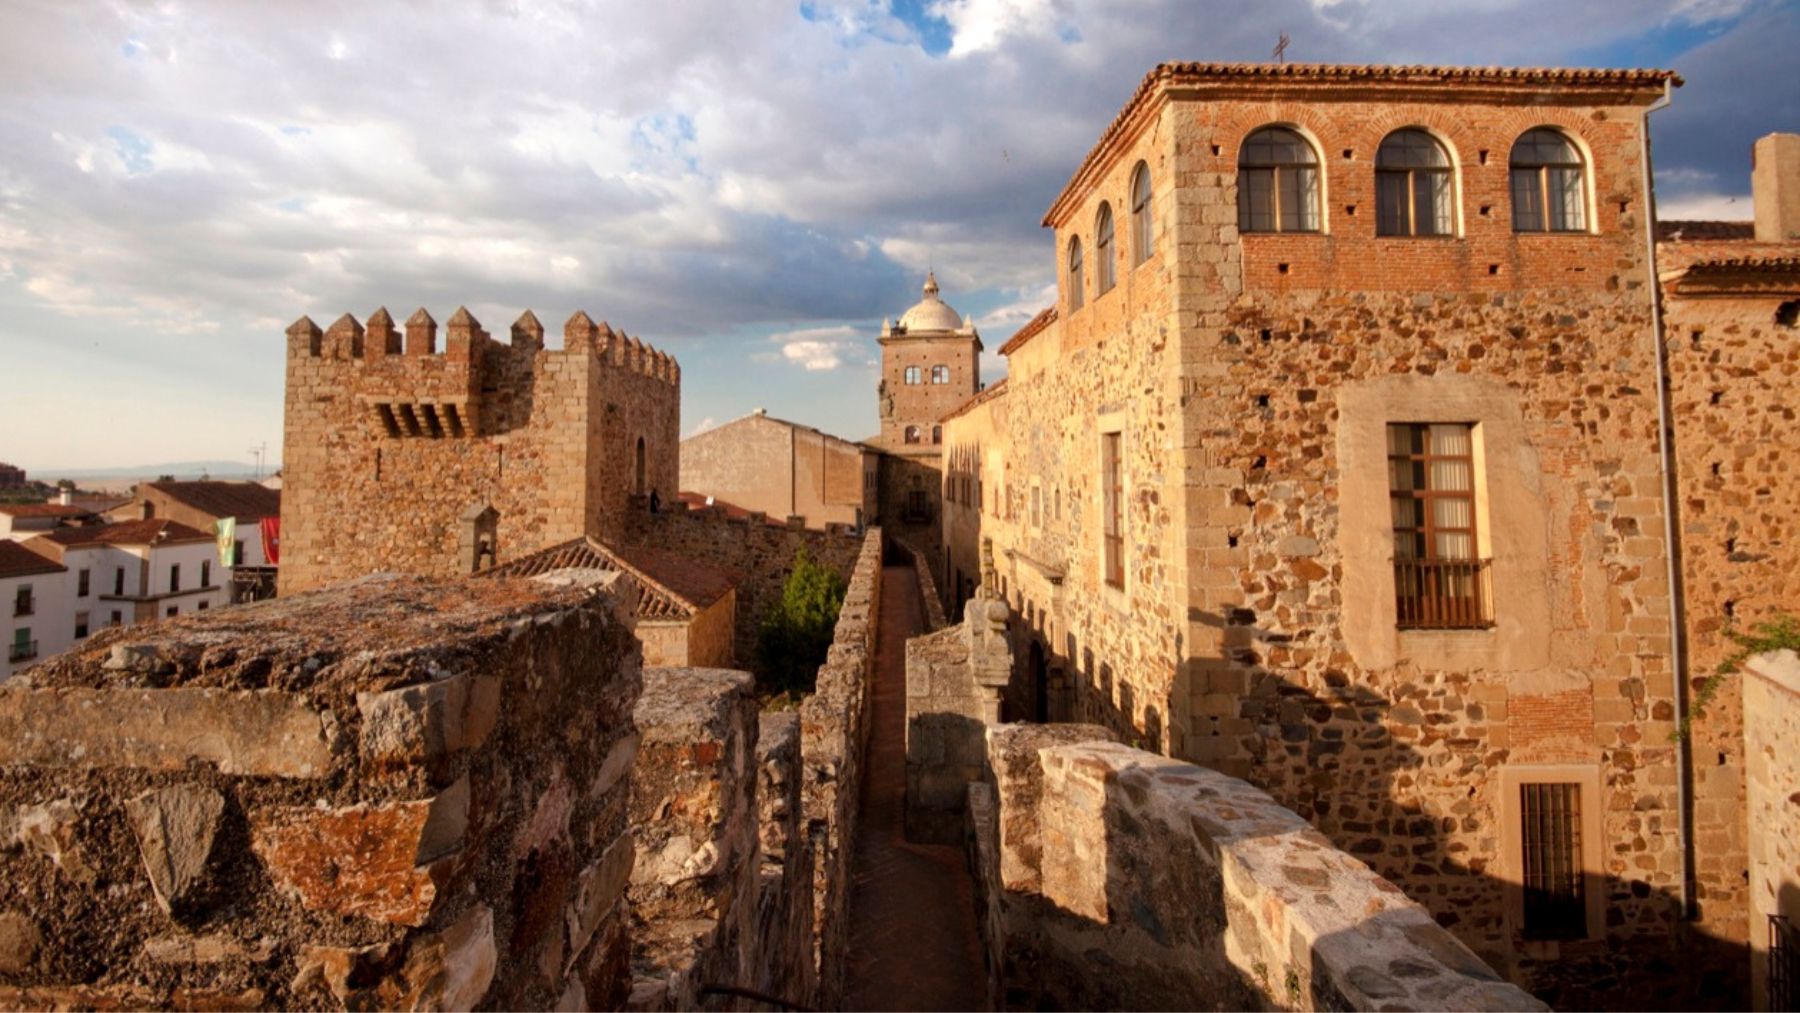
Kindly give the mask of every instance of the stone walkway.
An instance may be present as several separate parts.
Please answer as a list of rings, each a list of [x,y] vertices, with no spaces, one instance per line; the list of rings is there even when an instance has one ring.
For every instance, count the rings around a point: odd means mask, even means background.
[[[854,1010],[974,1010],[984,1004],[982,961],[974,917],[972,886],[960,848],[913,844],[904,839],[904,802],[905,640],[922,631],[916,573],[909,567],[888,567],[883,570],[871,736],[859,834],[855,843],[845,1004]]]

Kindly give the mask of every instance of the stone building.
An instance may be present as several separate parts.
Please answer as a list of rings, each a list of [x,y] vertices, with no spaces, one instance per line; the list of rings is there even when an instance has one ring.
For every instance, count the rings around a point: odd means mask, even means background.
[[[364,325],[347,313],[324,332],[304,316],[288,329],[280,588],[284,594],[379,570],[441,575],[474,570],[577,537],[617,538],[635,496],[674,496],[678,475],[680,371],[675,359],[578,312],[566,322],[561,349],[546,350],[543,327],[529,310],[511,326],[510,343],[495,342],[465,308],[451,316],[440,352],[435,320],[422,308],[400,328],[383,308]]]
[[[1414,896],[1486,960],[1555,1006],[1714,1002],[1741,994],[1745,947],[1740,748],[1718,750],[1721,770],[1697,777],[1672,736],[1687,695],[1675,643],[1684,633],[1669,566],[1694,515],[1667,507],[1665,454],[1704,453],[1723,463],[1674,469],[1683,485],[1715,481],[1741,527],[1791,494],[1785,454],[1706,437],[1703,416],[1681,413],[1684,385],[1749,397],[1757,431],[1781,426],[1794,351],[1774,333],[1791,279],[1767,263],[1749,272],[1770,285],[1726,323],[1681,379],[1679,281],[1667,291],[1669,364],[1658,353],[1658,255],[1650,223],[1648,115],[1681,80],[1662,71],[1164,64],[1148,75],[1044,217],[1057,238],[1058,302],[1006,344],[1009,377],[944,420],[944,534],[951,603],[970,594],[981,539],[993,540],[1000,590],[1012,608],[1018,669],[1006,699],[1010,717],[1103,723],[1129,741],[1251,780]],[[1779,549],[1714,527],[1720,560]],[[1664,365],[1673,371],[1674,440],[1662,434]],[[1764,606],[1795,607],[1786,585],[1762,584]],[[1724,585],[1757,579],[1737,561]]]
[[[860,526],[875,516],[879,471],[877,450],[805,426],[776,418],[759,409],[752,414],[685,439],[680,445],[680,491],[709,497],[776,518],[802,517],[811,528],[833,523]]]

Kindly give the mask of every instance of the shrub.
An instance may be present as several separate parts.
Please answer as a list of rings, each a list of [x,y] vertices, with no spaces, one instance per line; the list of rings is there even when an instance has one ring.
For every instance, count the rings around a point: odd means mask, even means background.
[[[765,693],[807,693],[813,689],[818,668],[823,664],[832,641],[836,621],[846,590],[843,578],[825,566],[813,562],[803,547],[796,555],[793,567],[786,581],[781,598],[764,616],[759,630],[757,648],[757,676]]]
[[[1702,681],[1690,703],[1689,712],[1671,735],[1671,740],[1678,740],[1689,735],[1692,721],[1704,716],[1706,709],[1721,687],[1725,678],[1738,671],[1740,665],[1752,656],[1785,649],[1800,651],[1800,621],[1789,615],[1776,615],[1771,620],[1754,624],[1748,634],[1728,627],[1723,633],[1737,648]]]

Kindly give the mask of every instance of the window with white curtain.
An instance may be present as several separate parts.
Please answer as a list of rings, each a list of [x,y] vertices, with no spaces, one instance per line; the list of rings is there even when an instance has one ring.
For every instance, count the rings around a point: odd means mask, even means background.
[[[1420,129],[1404,129],[1388,135],[1378,149],[1376,161],[1377,203],[1377,233],[1386,236],[1448,236],[1454,232],[1454,188],[1451,162],[1445,148],[1430,134]]]
[[[1388,456],[1398,622],[1405,628],[1463,628],[1489,626],[1486,566],[1478,552],[1473,427],[1467,424],[1408,423],[1388,425]]]
[[[1527,131],[1514,145],[1510,159],[1512,214],[1515,232],[1580,232],[1586,230],[1585,167],[1580,151],[1568,137],[1553,128],[1540,128]]]
[[[1246,139],[1240,151],[1238,179],[1238,223],[1241,232],[1315,232],[1320,230],[1320,211],[1318,157],[1312,146],[1295,131],[1279,127],[1269,127],[1258,130]]]

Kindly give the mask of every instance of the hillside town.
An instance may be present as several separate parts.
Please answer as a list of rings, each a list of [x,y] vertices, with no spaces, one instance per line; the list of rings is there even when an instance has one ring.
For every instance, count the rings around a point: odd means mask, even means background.
[[[1777,109],[1742,165],[1754,198],[1743,221],[1658,216],[1650,143],[1683,78],[1667,70],[1173,62],[1155,65],[1069,169],[1040,222],[1053,245],[1053,297],[1011,333],[986,335],[931,269],[877,331],[876,433],[825,433],[779,402],[703,431],[683,431],[683,379],[701,368],[577,305],[482,322],[466,307],[267,306],[286,326],[280,479],[140,481],[128,496],[0,503],[0,602],[9,602],[0,710],[0,1007],[210,1009],[1800,1009],[1800,608],[1800,137]],[[1004,379],[982,376],[988,341],[1004,360]]]

